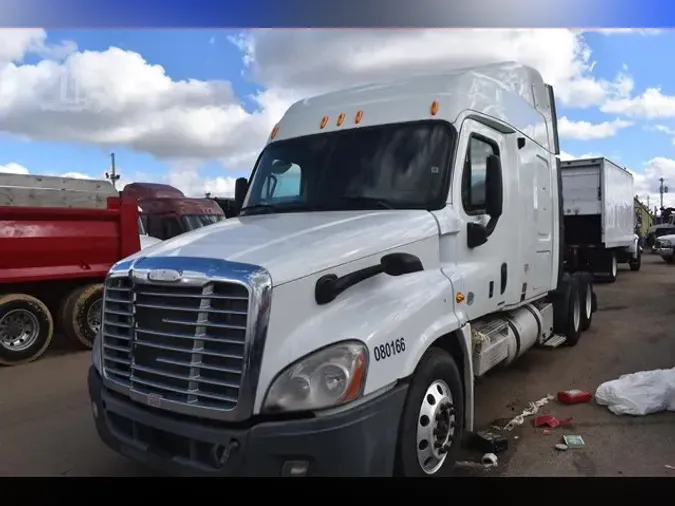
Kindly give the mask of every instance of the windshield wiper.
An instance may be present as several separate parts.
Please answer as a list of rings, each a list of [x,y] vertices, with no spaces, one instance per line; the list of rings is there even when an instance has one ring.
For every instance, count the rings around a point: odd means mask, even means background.
[[[346,196],[338,198],[340,201],[346,203],[363,204],[371,206],[382,209],[393,209],[393,206],[385,200],[377,198],[372,197],[360,196]]]

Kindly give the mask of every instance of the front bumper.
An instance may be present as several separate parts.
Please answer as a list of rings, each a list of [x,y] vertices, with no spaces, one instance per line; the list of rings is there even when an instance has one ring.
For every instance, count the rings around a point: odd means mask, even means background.
[[[99,373],[92,366],[89,371],[88,384],[97,431],[104,443],[115,451],[133,460],[168,474],[182,476],[290,476],[299,474],[317,476],[391,476],[393,472],[399,423],[408,386],[401,385],[374,399],[340,413],[300,420],[265,422],[245,428],[234,428],[142,406],[106,388]],[[299,473],[304,468],[308,468],[307,473]]]

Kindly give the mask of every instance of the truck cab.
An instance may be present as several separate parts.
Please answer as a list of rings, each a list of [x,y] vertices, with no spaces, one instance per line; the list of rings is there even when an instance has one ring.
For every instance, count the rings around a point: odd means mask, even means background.
[[[125,186],[122,192],[122,196],[136,197],[138,201],[142,223],[148,235],[161,240],[165,240],[195,229],[218,222],[225,218],[223,210],[213,200],[204,198],[188,198],[180,190],[168,185],[153,183],[132,183]]]
[[[589,328],[596,301],[588,274],[563,272],[564,238],[558,140],[553,92],[536,70],[512,62],[332,92],[293,104],[273,130],[249,178],[237,181],[236,202],[240,216],[174,238],[115,264],[107,277],[104,322],[89,374],[89,390],[98,434],[109,447],[135,460],[172,474],[223,476],[450,476],[463,438],[474,429],[474,379],[497,367],[509,365],[533,346],[577,345],[583,329]]]

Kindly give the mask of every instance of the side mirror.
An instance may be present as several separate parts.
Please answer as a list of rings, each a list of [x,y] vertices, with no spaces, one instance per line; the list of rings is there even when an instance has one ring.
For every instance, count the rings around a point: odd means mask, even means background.
[[[421,260],[417,256],[406,253],[394,253],[383,256],[381,259],[381,268],[384,273],[391,276],[398,276],[415,272],[422,271],[423,267]]]
[[[238,214],[242,206],[248,190],[248,180],[245,178],[237,178],[235,182],[235,186],[234,205],[236,214]]]
[[[496,155],[489,155],[486,161],[486,178],[485,182],[486,202],[486,212],[492,219],[496,219],[500,217],[502,213],[503,203],[503,192],[502,171],[500,157]]]
[[[467,223],[467,246],[471,249],[482,245],[486,243],[488,239],[488,229],[482,225],[477,223]]]

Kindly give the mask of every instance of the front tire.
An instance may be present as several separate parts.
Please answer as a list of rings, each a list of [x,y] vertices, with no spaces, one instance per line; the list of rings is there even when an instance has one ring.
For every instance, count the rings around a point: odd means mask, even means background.
[[[40,300],[32,296],[24,294],[8,294],[0,297],[0,364],[7,366],[19,365],[37,360],[48,348],[52,340],[54,326],[50,311]]]
[[[426,353],[418,365],[412,379],[403,411],[397,447],[397,474],[408,477],[445,477],[450,476],[458,455],[462,441],[464,422],[464,391],[459,369],[450,354],[439,348],[432,347]]]

